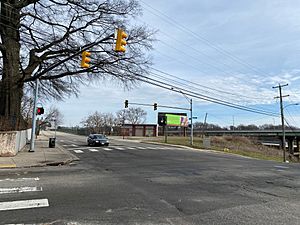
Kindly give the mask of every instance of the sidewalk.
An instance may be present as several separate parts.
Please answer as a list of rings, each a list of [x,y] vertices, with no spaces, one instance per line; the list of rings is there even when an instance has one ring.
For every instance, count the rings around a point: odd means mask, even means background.
[[[12,157],[0,157],[0,169],[7,168],[19,168],[34,167],[51,166],[64,165],[69,163],[73,161],[77,161],[80,159],[69,152],[56,144],[55,148],[49,148],[49,138],[43,135],[39,135],[35,142],[35,152],[28,152],[30,146],[29,144],[24,147],[23,150],[19,152],[16,156]]]

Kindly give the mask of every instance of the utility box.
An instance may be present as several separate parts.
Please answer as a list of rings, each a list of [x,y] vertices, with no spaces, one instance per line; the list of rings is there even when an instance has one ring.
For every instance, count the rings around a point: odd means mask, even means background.
[[[211,144],[210,137],[204,137],[203,140],[203,147],[206,148],[210,148],[211,146]]]
[[[55,148],[55,144],[56,138],[49,138],[49,148]]]

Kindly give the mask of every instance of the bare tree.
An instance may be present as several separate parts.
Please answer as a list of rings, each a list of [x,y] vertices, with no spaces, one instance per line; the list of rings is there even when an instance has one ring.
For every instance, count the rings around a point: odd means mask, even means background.
[[[121,110],[116,113],[119,122],[123,121],[122,122],[121,124],[127,123],[134,124],[140,124],[145,122],[146,120],[147,112],[143,110],[143,109],[139,107],[135,108],[133,107],[131,107],[126,110]]]
[[[127,110],[125,109],[123,109],[116,112],[116,124],[120,126],[121,125],[126,123],[127,115]]]
[[[15,128],[24,122],[21,113],[21,102],[24,86],[32,87],[35,80],[39,79],[41,83],[40,94],[45,98],[53,98],[60,99],[67,95],[78,94],[79,85],[91,79],[109,79],[116,80],[127,86],[135,82],[137,75],[147,73],[147,66],[151,63],[144,50],[150,50],[153,33],[142,26],[133,26],[129,22],[131,18],[140,14],[141,10],[137,0],[112,0],[108,1],[90,0],[79,1],[71,0],[1,0],[0,19],[0,117],[11,121],[11,126]],[[128,35],[128,45],[126,54],[117,53],[113,51],[113,36],[115,27],[124,27]],[[90,67],[85,69],[80,68],[80,49],[87,49],[94,43],[98,44],[92,48],[92,62]]]
[[[45,118],[44,121],[55,123],[56,127],[58,125],[61,125],[63,122],[64,117],[63,115],[57,107],[53,106],[51,106],[48,111],[48,113],[47,113]]]
[[[34,104],[33,97],[30,97],[30,91],[28,88],[25,92],[25,93],[22,98],[21,105],[21,113],[24,119],[24,121],[28,126],[31,125],[32,119],[33,110]]]

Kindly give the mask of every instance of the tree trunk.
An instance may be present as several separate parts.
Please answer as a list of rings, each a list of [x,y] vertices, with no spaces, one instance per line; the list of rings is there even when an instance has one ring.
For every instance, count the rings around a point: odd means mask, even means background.
[[[24,84],[20,81],[21,77],[20,68],[20,35],[19,31],[20,17],[20,12],[17,8],[16,10],[13,5],[15,1],[7,1],[1,4],[1,10],[0,17],[1,27],[0,32],[2,43],[5,49],[2,51],[3,59],[3,64],[2,79],[0,83],[0,115],[3,121],[5,121],[4,128],[0,126],[0,129],[21,129],[23,125],[23,119],[21,113],[21,102],[23,94],[23,88]]]

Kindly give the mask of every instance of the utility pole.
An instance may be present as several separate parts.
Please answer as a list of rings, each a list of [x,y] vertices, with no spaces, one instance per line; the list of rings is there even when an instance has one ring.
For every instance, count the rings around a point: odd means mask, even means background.
[[[202,139],[204,137],[204,133],[206,126],[206,122],[208,113],[206,113],[205,116],[202,130]]]
[[[278,98],[280,99],[280,103],[281,119],[282,127],[283,139],[282,143],[283,157],[283,162],[286,162],[286,147],[285,132],[284,117],[283,106],[283,102],[282,98],[284,97],[288,97],[290,95],[284,95],[283,97],[282,92],[282,87],[288,86],[288,84],[283,84],[285,85],[278,84],[278,86],[274,86],[273,88],[278,88],[279,90],[279,96],[278,96],[274,98]]]

